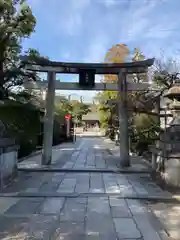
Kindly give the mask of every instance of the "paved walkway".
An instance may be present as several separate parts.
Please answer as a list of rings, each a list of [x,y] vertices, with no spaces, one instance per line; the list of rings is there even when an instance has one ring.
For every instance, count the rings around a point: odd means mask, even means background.
[[[28,240],[33,239],[40,240],[44,239],[51,240],[77,240],[123,240],[127,239],[132,240],[151,240],[170,239],[162,225],[149,210],[148,205],[143,201],[151,197],[158,198],[169,197],[168,193],[164,193],[161,189],[152,182],[148,173],[117,173],[118,169],[118,160],[117,155],[118,149],[113,147],[111,143],[102,138],[88,137],[90,138],[78,138],[76,144],[69,143],[53,150],[53,167],[39,171],[40,156],[36,156],[30,160],[33,162],[29,167],[30,161],[25,161],[19,165],[20,171],[19,177],[13,185],[5,189],[0,196],[0,238],[5,240],[9,239]],[[133,159],[133,165],[144,166],[143,164],[138,163]],[[143,167],[148,170],[147,166]]]

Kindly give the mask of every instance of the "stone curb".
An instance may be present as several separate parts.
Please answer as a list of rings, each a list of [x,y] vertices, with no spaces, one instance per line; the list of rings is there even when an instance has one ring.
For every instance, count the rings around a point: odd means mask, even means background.
[[[18,163],[20,163],[27,160],[32,157],[39,156],[37,155],[42,155],[43,150],[43,146],[42,148],[36,151],[34,151],[28,155],[24,157],[18,159]],[[52,146],[52,150],[59,149],[61,149],[62,145],[67,143],[69,142],[63,142],[57,145]]]
[[[107,169],[75,169],[63,168],[41,167],[28,168],[18,167],[18,171],[31,172],[69,172],[86,173],[90,172],[95,173],[113,173],[117,174],[121,173],[138,174],[151,174],[152,171],[150,170],[142,170],[124,169],[115,170]]]
[[[125,195],[123,196],[119,194],[115,193],[67,193],[47,192],[42,193],[36,192],[15,192],[13,193],[0,193],[0,198],[12,197],[20,197],[39,198],[58,197],[76,198],[81,197],[113,197],[111,196],[117,197],[120,199],[128,199],[145,201],[154,202],[173,203],[175,203],[180,204],[180,199],[173,196],[171,197],[167,197],[155,196],[157,195],[152,196],[136,194]]]
[[[152,170],[152,165],[151,164],[147,159],[142,156],[138,156],[138,157],[142,159],[140,160],[149,166],[147,167],[150,167]],[[105,142],[106,140],[110,143],[114,145],[115,145],[115,142],[110,139],[106,137],[102,137],[102,138]],[[133,155],[136,156],[138,155],[134,153],[129,153],[132,154],[133,157]],[[114,155],[113,151],[109,149],[111,151],[112,155]]]

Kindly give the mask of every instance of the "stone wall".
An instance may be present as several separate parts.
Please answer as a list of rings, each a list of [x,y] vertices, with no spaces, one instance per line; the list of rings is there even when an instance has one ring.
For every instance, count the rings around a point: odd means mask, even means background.
[[[180,187],[180,153],[169,154],[167,162],[166,160],[165,162],[165,167],[164,178],[167,184],[174,187]]]
[[[163,179],[168,186],[180,188],[180,125],[171,125],[167,130],[160,134],[160,140],[156,142],[156,146],[150,146],[150,150],[152,153],[152,166],[154,170],[158,170],[160,173]],[[164,161],[164,165],[163,167],[163,163]]]
[[[10,184],[17,175],[18,174],[17,167],[17,154],[18,148],[14,140],[7,138],[1,138],[0,141],[0,190],[2,190],[6,185]]]

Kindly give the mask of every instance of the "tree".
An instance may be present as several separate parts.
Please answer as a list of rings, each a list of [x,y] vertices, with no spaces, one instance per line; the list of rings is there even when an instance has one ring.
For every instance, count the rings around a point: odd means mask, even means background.
[[[134,52],[132,60],[133,62],[137,61],[141,61],[145,59],[145,57],[142,53],[139,48],[134,48]]]
[[[74,118],[76,122],[81,122],[82,120],[82,116],[88,114],[86,113],[90,112],[90,110],[89,105],[77,100],[73,100],[71,101],[72,109],[72,115]]]
[[[138,61],[142,61],[145,60],[145,57],[142,53],[139,48],[134,48],[133,56],[132,61],[134,62]],[[141,82],[145,82],[143,81],[147,82],[147,73],[142,73],[140,74],[133,74],[133,81],[137,83]]]
[[[130,52],[126,44],[118,44],[116,45],[111,47],[108,51],[105,56],[104,62],[107,63],[120,63],[125,62],[127,57],[129,56]],[[104,77],[104,81],[107,82],[113,82],[117,81],[117,75],[110,74],[106,74]]]
[[[152,70],[152,80],[155,86],[160,88],[159,89],[161,94],[168,89],[172,87],[175,83],[179,81],[180,77],[180,67],[177,61],[172,58],[168,58],[168,59],[162,57],[161,59],[156,59],[154,66],[154,67]]]
[[[23,80],[26,78],[33,78],[32,73],[24,70],[24,66],[20,60],[21,46],[21,42],[23,38],[28,38],[34,30],[36,22],[36,20],[32,13],[32,12],[25,0],[0,0],[0,23],[1,21],[0,28],[0,99],[8,98],[9,90],[12,86],[21,85]]]
[[[116,45],[111,47],[108,51],[105,56],[105,62],[110,63],[121,63],[125,62],[126,58],[129,56],[130,52],[126,44],[116,44]]]
[[[111,128],[113,132],[114,130],[118,125],[118,109],[117,104],[109,104],[107,100],[115,99],[116,100],[120,97],[117,92],[106,91],[98,95],[100,108],[101,124],[104,128]],[[152,110],[154,106],[152,100],[147,97],[146,92],[128,92],[128,98],[127,105],[129,112],[128,111],[129,116],[129,120],[130,126],[133,122],[133,119],[136,114],[142,111],[143,113],[144,109],[151,111]],[[112,62],[117,63],[125,62],[130,52],[127,47],[127,46],[122,44],[118,44],[114,46],[108,51],[108,52],[105,57],[105,62],[109,62],[108,61]],[[132,56],[132,61],[140,61],[145,59],[145,57],[138,48],[134,48],[133,57]],[[147,75],[145,74],[133,74],[133,79],[131,79],[135,82],[139,82],[147,80]],[[107,82],[116,82],[117,80],[117,76],[115,75],[105,75],[104,79],[106,83]]]
[[[140,104],[140,107],[134,106],[133,110],[135,113],[133,117],[133,131],[134,135],[132,139],[132,145],[137,152],[141,153],[148,150],[148,146],[154,144],[155,140],[158,138],[161,131],[160,122],[160,112],[154,112],[152,111],[163,97],[164,93],[173,86],[177,82],[179,82],[179,66],[175,60],[171,59],[164,59],[162,56],[161,59],[156,59],[155,63],[151,72],[152,80],[155,88],[157,89],[155,93],[150,90],[147,91],[137,97],[136,98],[136,103]]]
[[[107,103],[107,100],[116,99],[118,98],[118,93],[116,92],[110,91],[106,91],[101,93],[96,97],[99,101],[99,105],[100,115],[101,126],[106,129],[110,128],[109,127],[113,129],[117,126],[118,122],[118,114],[117,107],[116,105],[112,105]],[[118,44],[116,45],[111,47],[106,54],[105,57],[104,61],[107,63],[120,63],[125,62],[130,53],[130,52],[126,44]],[[118,78],[117,79],[117,75],[109,74],[104,76],[104,82],[117,82]]]
[[[64,118],[66,114],[70,113],[71,115],[72,113],[72,106],[70,102],[66,97],[59,95],[55,97],[55,110],[57,114],[58,112],[59,117],[63,117]]]

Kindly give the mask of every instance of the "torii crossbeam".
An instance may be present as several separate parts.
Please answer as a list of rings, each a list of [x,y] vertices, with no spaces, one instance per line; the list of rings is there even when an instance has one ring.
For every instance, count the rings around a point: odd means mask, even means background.
[[[147,89],[150,85],[147,83],[140,83],[138,84],[130,82],[126,79],[127,75],[135,73],[146,73],[149,67],[153,65],[155,59],[148,59],[143,61],[139,61],[126,63],[68,63],[51,61],[46,59],[28,59],[26,56],[23,60],[26,65],[26,69],[28,70],[40,72],[48,72],[48,77],[47,81],[37,82],[34,86],[30,85],[25,85],[25,87],[32,88],[32,87],[37,89],[41,87],[47,88],[46,105],[46,111],[44,121],[44,142],[42,158],[42,165],[46,165],[51,163],[52,153],[53,122],[54,103],[55,89],[77,90],[111,90],[118,91],[121,97],[119,108],[119,116],[120,138],[120,163],[121,167],[126,167],[130,166],[129,150],[128,127],[128,121],[126,105],[127,97],[127,91],[137,91]],[[59,81],[56,81],[56,73],[78,74],[83,70],[93,70],[95,74],[118,74],[118,83],[96,83],[94,87],[90,89],[81,87],[76,83],[63,83]]]

